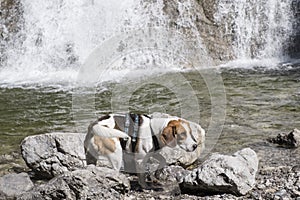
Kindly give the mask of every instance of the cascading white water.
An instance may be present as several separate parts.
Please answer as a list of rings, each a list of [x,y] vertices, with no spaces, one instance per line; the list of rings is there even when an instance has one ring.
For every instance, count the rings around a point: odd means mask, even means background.
[[[127,0],[122,1],[116,0],[109,1],[103,0],[76,0],[72,1],[48,0],[42,2],[38,0],[22,0],[24,24],[20,34],[22,38],[14,38],[22,41],[22,45],[18,46],[8,47],[8,57],[6,65],[1,71],[0,78],[2,85],[21,85],[33,83],[44,84],[59,82],[74,82],[80,67],[95,48],[116,35],[149,27],[161,27],[167,31],[169,23],[169,16],[166,16],[163,10],[166,2],[163,0],[158,0],[154,2]],[[152,51],[135,52],[130,55],[119,64],[124,68],[147,68],[151,72],[156,65],[160,67],[169,68],[173,67],[174,61],[169,58],[169,54],[164,55],[160,52]],[[184,13],[189,12],[190,0],[185,3],[177,3],[182,16],[178,19],[178,23],[182,26],[191,26],[191,19],[184,17]],[[174,53],[172,46],[178,47],[182,41],[171,41],[171,43],[168,50]],[[174,59],[178,60],[178,55],[174,55]],[[180,49],[181,53],[188,49]]]
[[[0,74],[0,79],[2,83],[13,84],[18,84],[52,82],[63,82],[74,81],[78,72],[78,68],[92,51],[105,40],[122,31],[129,29],[140,21],[139,16],[135,16],[137,4],[134,0],[121,1],[117,0],[108,1],[102,0],[76,0],[72,1],[50,0],[43,1],[35,0],[22,0],[24,24],[20,34],[24,38],[15,38],[15,40],[22,40],[22,45],[17,47],[13,46],[8,47],[8,59],[6,65]]]
[[[139,29],[150,27],[162,27],[168,29],[171,21],[175,23],[177,29],[188,29],[190,34],[196,36],[199,49],[207,55],[205,46],[196,26],[197,21],[194,7],[200,5],[194,0],[179,1],[173,0],[176,7],[176,18],[163,12],[167,2],[163,0],[150,1],[128,0],[75,0],[71,1],[53,0],[21,0],[23,14],[22,27],[21,31],[17,34],[18,38],[14,38],[15,42],[11,42],[6,48],[7,61],[0,71],[0,86],[11,86],[28,84],[69,83],[75,81],[80,67],[95,48],[116,35]],[[233,1],[219,0],[217,13],[214,14],[217,22],[225,25],[227,34],[231,34],[235,37],[234,49],[237,59],[261,58],[279,58],[283,56],[284,45],[292,32],[292,14],[290,10],[290,2],[286,0],[273,0],[253,1],[249,0]],[[159,52],[135,52],[127,56],[119,65],[129,69],[133,67],[142,68],[148,68],[151,72],[154,66],[169,68],[174,67],[174,60],[179,56],[174,54],[171,60],[169,54],[163,55]],[[181,46],[181,41],[173,40],[168,50],[173,51],[173,47]],[[190,49],[180,49],[181,53]],[[210,58],[204,57],[205,62]],[[182,63],[180,60],[175,63]]]
[[[0,78],[2,85],[21,85],[35,83],[44,84],[59,82],[75,82],[79,68],[91,52],[105,41],[119,34],[148,27],[167,27],[167,17],[163,14],[164,0],[159,0],[154,3],[131,0],[120,1],[116,0],[109,1],[103,0],[76,0],[72,1],[48,0],[42,2],[38,0],[22,0],[24,23],[20,34],[22,37],[14,39],[22,42],[21,46],[8,46],[7,53],[8,57],[6,65],[1,71]],[[152,54],[148,52],[143,55],[128,55],[125,63],[120,63],[125,67],[129,67],[145,65],[153,63],[164,65],[167,67],[168,63],[164,63],[156,53]]]
[[[284,59],[284,49],[293,31],[292,26],[293,14],[291,8],[291,0],[244,0],[234,1],[220,0],[218,6],[218,11],[215,15],[215,19],[220,23],[225,24],[226,28],[226,34],[232,34],[234,38],[234,52],[238,60],[239,59],[273,59],[271,58],[280,59]]]

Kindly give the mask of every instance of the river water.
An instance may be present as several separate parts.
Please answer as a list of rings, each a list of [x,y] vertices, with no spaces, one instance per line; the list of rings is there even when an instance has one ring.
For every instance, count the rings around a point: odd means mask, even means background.
[[[144,84],[143,80],[138,80],[139,87],[130,95],[129,106],[119,105],[112,106],[112,96],[114,95],[125,98],[128,94],[114,90],[116,84],[125,84],[125,82],[108,82],[97,87],[92,97],[95,103],[94,112],[79,123],[74,110],[74,96],[76,89],[65,90],[57,87],[31,85],[20,87],[0,87],[0,154],[6,154],[15,151],[19,151],[19,144],[26,136],[56,131],[71,132],[85,132],[89,122],[102,114],[121,111],[129,111],[142,113],[163,112],[178,116],[183,116],[189,120],[199,122],[206,131],[213,122],[213,114],[218,115],[212,105],[211,99],[212,95],[205,81],[197,70],[183,72],[169,72],[161,77],[168,78],[172,82],[176,83],[176,74],[184,76],[186,81],[191,87],[190,95],[179,99],[175,91],[160,84]],[[282,132],[288,132],[295,128],[300,128],[300,64],[288,65],[284,64],[272,69],[256,67],[249,68],[229,67],[215,70],[223,79],[225,99],[220,99],[227,115],[216,125],[222,128],[219,139],[215,138],[216,151],[228,152],[261,142],[267,138]],[[183,109],[183,102],[190,100],[194,95],[199,109]],[[185,85],[178,83],[178,87]],[[214,133],[210,131],[207,136]],[[178,88],[183,91],[186,88]]]

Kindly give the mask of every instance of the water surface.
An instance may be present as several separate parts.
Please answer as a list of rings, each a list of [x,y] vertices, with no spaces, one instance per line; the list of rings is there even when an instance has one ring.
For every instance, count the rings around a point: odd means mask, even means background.
[[[295,65],[288,68],[279,68],[275,69],[257,68],[246,69],[240,68],[227,68],[218,71],[223,79],[226,96],[226,118],[222,133],[215,150],[225,152],[236,150],[264,140],[281,132],[288,132],[295,128],[300,128],[300,65]],[[127,109],[122,105],[111,107],[111,98],[114,94],[121,98],[128,96],[125,89],[118,94],[114,90],[116,83],[106,83],[98,86],[94,98],[96,112],[89,118],[82,121],[79,128],[72,109],[72,98],[73,90],[64,90],[52,87],[27,86],[18,88],[0,87],[0,155],[18,151],[21,140],[26,136],[56,131],[72,132],[79,131],[85,131],[89,121],[94,120],[98,115]],[[210,93],[203,78],[196,70],[187,72],[175,72],[161,77],[168,77],[171,82],[177,82],[175,73],[180,73],[192,88],[191,95],[179,100],[175,92],[170,89],[159,84],[150,84],[144,85],[141,79],[140,86],[130,95],[129,110],[134,112],[147,113],[157,111],[166,112],[172,115],[182,116],[182,101],[189,101],[192,96],[196,96],[199,104],[197,110],[188,109],[184,112],[188,119],[193,121],[193,116],[200,116],[200,123],[206,130],[210,123],[212,112]]]

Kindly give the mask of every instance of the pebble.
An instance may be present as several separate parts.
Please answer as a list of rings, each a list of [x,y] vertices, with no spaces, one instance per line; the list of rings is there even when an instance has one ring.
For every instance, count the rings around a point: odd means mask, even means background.
[[[268,187],[272,185],[272,184],[268,179],[265,183],[265,186]]]
[[[286,190],[284,189],[282,190],[280,190],[275,193],[276,196],[283,197],[285,194],[286,196]]]

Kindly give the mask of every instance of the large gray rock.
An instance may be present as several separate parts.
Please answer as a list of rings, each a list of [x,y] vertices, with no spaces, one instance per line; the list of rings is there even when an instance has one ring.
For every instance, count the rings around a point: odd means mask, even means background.
[[[119,173],[114,170],[108,168],[100,167],[96,167],[92,165],[88,165],[87,169],[79,169],[71,172],[67,172],[52,179],[47,183],[41,185],[30,191],[19,196],[18,197],[19,200],[29,200],[33,199],[37,200],[52,199],[122,199],[122,195],[130,190],[130,185],[129,181],[124,174]]]
[[[12,174],[8,174],[1,177],[0,178],[0,199],[12,199],[19,195],[28,191],[33,188],[33,184],[28,175],[29,174],[24,173],[14,174],[16,173]]]
[[[196,192],[203,193],[209,192],[222,193],[231,193],[239,195],[244,195],[255,186],[255,176],[258,169],[258,158],[255,152],[251,148],[247,148],[237,152],[231,156],[216,154],[214,154],[209,158],[199,167],[193,170],[189,175],[185,176],[182,183],[182,187],[190,191],[192,190]]]
[[[27,165],[39,176],[47,178],[51,178],[64,172],[84,167],[86,165],[85,158],[84,147],[83,142],[86,134],[76,133],[50,133],[48,134],[38,135],[26,137],[21,144],[21,152],[24,159]]]
[[[256,154],[251,148],[247,148],[237,152],[231,156],[221,155],[216,153],[212,155],[203,163],[197,168],[191,171],[186,170],[179,166],[170,166],[164,169],[160,175],[160,179],[165,180],[169,180],[171,181],[175,179],[181,186],[182,191],[186,193],[193,194],[203,195],[213,193],[229,193],[239,195],[244,195],[255,186],[255,176],[258,169],[258,159]]]

